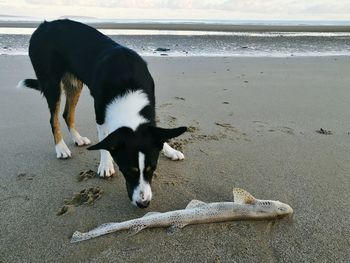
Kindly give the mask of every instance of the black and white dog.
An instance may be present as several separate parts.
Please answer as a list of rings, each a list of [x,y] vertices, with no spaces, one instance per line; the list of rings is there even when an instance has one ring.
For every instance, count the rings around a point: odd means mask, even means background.
[[[90,145],[90,140],[80,135],[75,127],[75,108],[84,83],[87,85],[94,100],[94,106],[96,117],[98,136],[100,142],[88,148],[90,150],[100,150],[101,157],[98,173],[101,177],[114,175],[113,159],[125,177],[128,195],[133,204],[139,207],[144,208],[148,206],[152,197],[151,184],[153,173],[156,168],[160,151],[173,160],[180,160],[185,157],[182,153],[170,147],[165,141],[180,135],[186,131],[186,127],[166,129],[156,127],[155,118],[155,105],[154,82],[145,62],[137,53],[116,43],[111,39],[95,29],[81,23],[69,20],[58,20],[42,23],[31,36],[29,48],[29,54],[37,79],[28,79],[21,81],[18,85],[40,90],[46,98],[51,115],[50,122],[54,138],[57,158],[71,158],[71,153],[62,137],[59,122],[59,112],[61,89],[66,93],[66,102],[63,115],[73,140],[77,146]]]

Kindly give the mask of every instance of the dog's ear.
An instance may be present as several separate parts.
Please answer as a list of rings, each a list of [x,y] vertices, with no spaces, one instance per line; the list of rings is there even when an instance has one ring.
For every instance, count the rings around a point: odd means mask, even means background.
[[[132,131],[130,128],[123,127],[123,128],[118,129],[110,134],[104,139],[98,143],[87,148],[89,150],[106,150],[111,151],[120,149],[125,143],[126,138],[131,135]]]
[[[156,127],[150,127],[150,131],[152,135],[153,138],[158,142],[165,142],[170,139],[173,138],[177,137],[187,131],[187,127],[182,126],[177,128],[168,129]]]
[[[98,143],[87,148],[89,150],[107,150],[109,151],[116,150],[117,147],[119,143],[119,137],[115,136],[113,133],[109,135],[104,139]]]

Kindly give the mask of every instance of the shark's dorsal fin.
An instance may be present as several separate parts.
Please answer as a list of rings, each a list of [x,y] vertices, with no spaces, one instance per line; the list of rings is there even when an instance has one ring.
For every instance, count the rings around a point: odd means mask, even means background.
[[[245,190],[238,188],[233,188],[233,193],[234,203],[241,204],[255,204],[257,200],[255,200],[257,199],[250,194],[250,193]]]
[[[150,212],[146,213],[143,217],[146,217],[157,214],[160,214],[162,212]]]
[[[185,209],[189,209],[202,206],[206,204],[205,202],[198,200],[193,200],[189,202]]]

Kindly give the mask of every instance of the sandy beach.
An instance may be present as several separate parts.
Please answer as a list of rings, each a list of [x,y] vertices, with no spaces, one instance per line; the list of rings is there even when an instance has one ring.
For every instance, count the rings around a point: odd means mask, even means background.
[[[1,55],[0,60],[1,97],[0,103],[0,262],[243,262],[347,262],[350,257],[350,113],[349,109],[350,101],[350,57],[287,57],[283,58],[195,57],[145,57],[156,84],[157,111],[160,127],[191,126],[191,131],[174,141],[182,148],[186,157],[184,161],[174,162],[161,157],[153,186],[154,198],[149,208],[142,210],[131,205],[126,193],[124,178],[119,174],[109,180],[94,178],[79,182],[79,172],[91,169],[96,171],[100,154],[75,147],[69,138],[62,119],[61,122],[66,140],[74,158],[67,160],[56,160],[46,102],[39,93],[32,90],[19,90],[14,88],[19,80],[35,76],[28,57]],[[279,200],[291,205],[295,211],[292,217],[274,221],[248,221],[189,226],[169,236],[164,229],[143,230],[134,237],[122,232],[71,245],[68,241],[75,230],[85,231],[103,223],[126,220],[141,216],[150,211],[166,211],[184,208],[190,200],[197,199],[208,202],[232,200],[231,187],[242,187],[258,198]],[[86,88],[77,107],[77,126],[81,134],[97,142],[92,100]],[[91,205],[80,205],[62,215],[57,215],[65,200],[71,198],[77,192],[90,187],[101,187],[102,196]],[[321,128],[332,133],[328,135],[316,133]]]

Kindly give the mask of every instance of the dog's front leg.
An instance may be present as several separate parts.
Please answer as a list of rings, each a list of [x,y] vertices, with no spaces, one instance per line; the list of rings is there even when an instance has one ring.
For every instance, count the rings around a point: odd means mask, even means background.
[[[162,150],[165,156],[172,160],[183,160],[184,158],[184,154],[181,152],[177,150],[172,148],[168,143],[164,143],[163,145],[163,149]]]
[[[100,150],[100,154],[101,158],[100,159],[100,163],[98,169],[98,173],[100,177],[108,177],[114,174],[115,172],[114,168],[113,159],[108,150]],[[108,136],[109,132],[106,127],[105,125],[97,125],[98,135],[99,141],[101,141]]]

